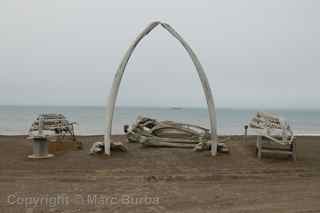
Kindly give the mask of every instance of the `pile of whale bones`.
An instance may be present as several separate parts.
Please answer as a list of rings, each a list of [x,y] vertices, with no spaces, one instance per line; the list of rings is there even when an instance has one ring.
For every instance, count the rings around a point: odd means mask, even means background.
[[[209,130],[200,126],[190,124],[180,123],[172,121],[158,121],[155,119],[139,116],[130,128],[124,128],[124,130],[128,139],[128,142],[133,143],[139,143],[145,147],[155,147],[178,148],[189,148],[195,151],[210,150],[210,135]],[[102,153],[104,150],[104,142],[95,142],[90,150],[90,154],[98,153]],[[228,153],[229,151],[224,142],[230,139],[229,137],[218,140],[217,151],[223,153]],[[122,143],[118,142],[111,142],[111,150],[127,151],[127,147],[125,147]]]
[[[146,117],[138,116],[135,122],[129,127],[126,124],[124,129],[129,143],[138,143],[145,147],[187,148],[197,151],[210,150],[211,146],[210,139],[211,136],[209,130],[201,126],[171,121],[159,121],[155,119]],[[282,117],[270,112],[257,112],[249,123],[250,128],[254,128],[257,134],[266,138],[273,142],[283,145],[290,145],[294,141],[295,137],[291,128],[287,121]],[[75,137],[73,125],[76,123],[70,122],[61,114],[41,114],[33,123],[29,131],[29,138],[39,135],[39,126],[42,122],[42,134],[47,136],[58,135],[63,136],[67,134],[71,135],[73,138]],[[231,138],[229,137],[218,137],[217,151],[223,153],[228,153],[230,149],[223,143]],[[102,142],[95,142],[90,149],[90,154],[103,153],[105,144]],[[128,149],[122,142],[112,141],[111,146],[111,150],[128,151]]]
[[[180,123],[172,121],[158,121],[154,119],[146,117],[138,116],[135,122],[129,127],[124,128],[129,143],[139,143],[145,147],[156,147],[179,148],[190,148],[196,151],[210,150],[210,135],[209,130],[200,126],[190,124]],[[288,122],[282,117],[270,112],[257,112],[255,116],[251,120],[249,124],[251,128],[255,129],[257,134],[266,138],[273,142],[283,145],[291,144],[294,141],[295,137]],[[228,153],[229,151],[224,142],[230,139],[230,137],[223,138],[219,137],[218,142],[217,151],[223,153]],[[101,153],[104,151],[104,142],[95,142],[90,149],[90,154]],[[127,151],[127,147],[120,142],[111,142],[111,150]]]
[[[131,126],[125,125],[124,129],[129,143],[138,143],[145,147],[187,148],[197,151],[210,150],[211,146],[210,139],[211,136],[209,130],[201,126],[171,121],[159,121],[155,119],[146,117],[139,116]],[[291,144],[294,141],[295,137],[291,128],[287,121],[282,117],[272,113],[266,112],[257,112],[248,125],[255,130],[257,134],[266,138],[273,142],[283,145]],[[76,123],[70,122],[61,114],[41,114],[34,122],[29,131],[29,137],[36,136],[39,132],[40,125],[42,125],[42,134],[47,136],[58,135],[62,136],[68,134],[75,138],[73,125]],[[224,142],[230,139],[230,137],[218,137],[217,151],[223,153],[227,153],[230,152]],[[103,153],[105,144],[102,142],[95,142],[90,149],[90,154]],[[121,142],[113,141],[111,144],[111,150],[128,151],[128,148]]]

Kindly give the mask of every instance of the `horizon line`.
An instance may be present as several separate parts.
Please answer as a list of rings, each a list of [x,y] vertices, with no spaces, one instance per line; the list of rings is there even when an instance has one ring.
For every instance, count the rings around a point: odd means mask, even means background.
[[[320,111],[320,109],[318,108],[295,107],[290,108],[282,107],[260,107],[256,106],[252,107],[240,107],[242,106],[237,107],[223,106],[219,106],[215,108],[217,109],[221,109],[240,110],[259,110],[257,109],[264,110],[305,110],[316,111]],[[101,107],[105,108],[107,106],[105,105],[60,105],[52,104],[54,105],[38,104],[0,104],[0,107],[94,107],[101,108]],[[116,106],[116,108],[126,108],[124,107],[131,108],[163,108],[167,109],[168,108],[189,109],[205,109],[208,107],[204,106],[155,106],[151,106],[131,105],[118,105],[120,106]]]

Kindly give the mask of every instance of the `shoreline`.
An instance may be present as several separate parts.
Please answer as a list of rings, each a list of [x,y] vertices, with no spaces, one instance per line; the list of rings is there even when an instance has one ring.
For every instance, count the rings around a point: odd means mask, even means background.
[[[97,107],[78,107],[74,106],[66,107],[46,106],[24,107],[20,106],[10,107],[0,107],[0,135],[22,135],[27,134],[31,124],[40,112],[61,113],[66,116],[69,121],[76,122],[75,128],[76,134],[84,136],[101,135],[105,134],[105,109]],[[173,110],[169,108],[135,107],[120,107],[116,112],[113,121],[113,125],[112,134],[123,134],[123,126],[134,123],[138,115],[141,115],[159,120],[170,120],[185,123],[198,125],[207,128],[209,127],[208,114],[207,109],[188,108],[184,108],[180,110]],[[288,110],[269,110],[276,113],[286,118],[295,134],[299,136],[320,136],[320,111]],[[244,125],[248,123],[249,119],[256,113],[257,109],[248,110],[221,108],[217,108],[217,130],[219,135],[240,135],[244,134]],[[256,134],[249,129],[248,134]]]

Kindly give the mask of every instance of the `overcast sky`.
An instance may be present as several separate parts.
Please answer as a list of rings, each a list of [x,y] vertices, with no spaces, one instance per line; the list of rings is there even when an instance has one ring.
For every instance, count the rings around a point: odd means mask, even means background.
[[[152,0],[129,1],[49,0],[0,0],[0,105],[105,105],[115,71],[129,45],[149,22],[157,20],[166,22],[176,29],[196,52],[207,74],[217,107],[246,108],[264,107],[283,108],[320,108],[320,1],[304,0],[236,0],[232,1],[198,0],[194,1]],[[142,41],[134,53],[126,70],[122,83],[117,104],[135,106],[162,106],[205,107],[204,95],[197,74],[189,57],[181,45],[162,28],[158,28]]]

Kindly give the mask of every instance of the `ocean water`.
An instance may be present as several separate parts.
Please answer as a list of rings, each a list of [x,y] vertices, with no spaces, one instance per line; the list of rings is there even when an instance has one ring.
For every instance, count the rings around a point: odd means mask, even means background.
[[[68,120],[78,122],[76,129],[77,133],[81,135],[97,135],[104,134],[105,128],[105,107],[79,106],[0,106],[0,135],[11,135],[26,134],[34,119],[41,113],[61,113],[65,115]],[[180,109],[166,108],[142,107],[117,107],[113,122],[112,134],[119,134],[123,133],[123,125],[133,123],[138,115],[146,116],[161,120],[170,120],[200,125],[209,128],[209,122],[207,109],[203,108],[184,108]],[[320,135],[320,111],[312,110],[274,110],[268,110],[269,111],[280,114],[288,120],[294,132],[301,135]],[[252,109],[217,109],[218,134],[243,134],[243,127],[258,110]]]

